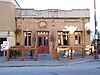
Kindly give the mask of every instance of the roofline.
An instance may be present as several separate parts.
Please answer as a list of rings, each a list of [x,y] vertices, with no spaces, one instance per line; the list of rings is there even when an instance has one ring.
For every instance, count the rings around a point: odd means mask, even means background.
[[[89,17],[39,17],[27,16],[16,16],[16,20],[18,17],[19,19],[22,18],[27,18],[40,19],[75,19],[78,18],[76,19],[85,18],[91,18]]]
[[[49,11],[54,10],[54,11],[57,10],[55,11],[59,10],[63,11],[67,11],[80,10],[91,10],[89,8],[83,9],[71,9],[67,10],[57,9],[48,9],[40,10],[36,10],[33,8],[20,8],[20,10],[33,10],[38,11],[42,11],[51,10]]]

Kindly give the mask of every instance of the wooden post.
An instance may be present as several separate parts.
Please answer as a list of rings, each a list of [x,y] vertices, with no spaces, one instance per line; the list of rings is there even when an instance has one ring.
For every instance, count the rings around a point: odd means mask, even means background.
[[[24,61],[24,48],[20,48],[21,52],[22,61]]]
[[[38,58],[38,49],[36,47],[35,54],[35,59],[37,62]]]
[[[59,57],[57,50],[58,49],[54,49],[54,59],[57,60],[58,60],[58,55]]]
[[[91,46],[92,51],[90,52],[92,52],[92,56],[94,56],[94,46]]]
[[[84,58],[84,48],[82,48],[82,58]]]
[[[7,59],[9,62],[10,52],[10,47],[9,50],[7,52]]]
[[[71,60],[73,57],[73,50],[71,46]]]

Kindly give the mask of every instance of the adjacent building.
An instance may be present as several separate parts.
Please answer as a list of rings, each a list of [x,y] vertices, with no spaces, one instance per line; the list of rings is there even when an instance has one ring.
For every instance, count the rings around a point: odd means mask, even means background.
[[[16,11],[15,13],[16,7],[16,5],[14,4],[16,4],[14,0],[0,0],[0,46],[3,42],[4,41],[9,41],[11,45],[14,45],[15,43],[15,33],[14,32],[16,28],[15,22],[15,18],[16,14],[15,15]],[[1,52],[0,51],[0,53],[1,53]]]

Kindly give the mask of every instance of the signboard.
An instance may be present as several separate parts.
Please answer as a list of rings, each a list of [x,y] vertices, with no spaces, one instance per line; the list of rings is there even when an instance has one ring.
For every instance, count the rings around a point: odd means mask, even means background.
[[[9,37],[11,36],[7,37],[7,41],[9,42],[9,46],[15,46],[15,38],[13,37]]]
[[[3,41],[3,44],[1,44],[1,51],[4,51],[8,50],[10,46],[9,47],[9,42],[7,41]]]

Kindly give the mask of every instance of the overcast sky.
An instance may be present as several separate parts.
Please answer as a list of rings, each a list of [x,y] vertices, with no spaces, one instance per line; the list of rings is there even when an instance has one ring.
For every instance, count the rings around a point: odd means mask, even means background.
[[[92,0],[17,0],[21,7],[26,8],[33,8],[38,10],[39,9],[43,9],[41,10],[46,9],[64,9],[64,10],[76,8],[89,8],[91,3],[92,3]]]
[[[36,10],[40,10],[51,9],[59,9],[63,10],[78,9],[85,9],[89,8],[91,13],[90,12],[91,18],[91,23],[89,24],[92,24],[92,28],[91,27],[90,25],[91,30],[93,28],[94,28],[93,25],[94,27],[93,23],[94,25],[93,21],[95,21],[93,19],[94,15],[93,17],[94,12],[93,8],[94,10],[94,4],[93,6],[94,2],[93,4],[94,0],[17,0],[17,1],[21,7],[22,8],[32,8]],[[97,21],[99,25],[100,23],[100,8],[99,10],[100,6],[100,0],[96,0],[96,9],[97,15],[96,13],[97,17]],[[100,27],[98,24],[98,29],[99,31]]]

